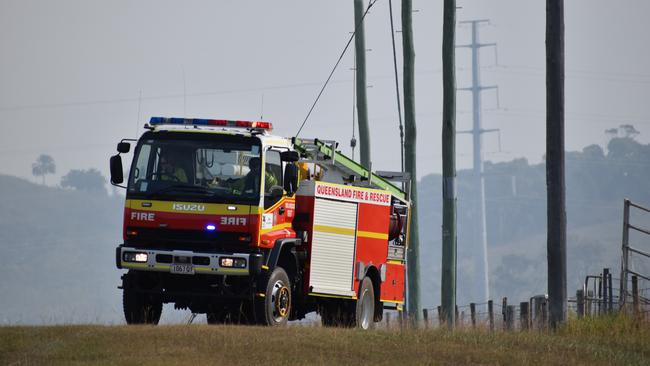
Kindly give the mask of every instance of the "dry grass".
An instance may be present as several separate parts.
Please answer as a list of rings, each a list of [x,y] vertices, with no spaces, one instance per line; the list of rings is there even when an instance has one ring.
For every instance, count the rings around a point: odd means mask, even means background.
[[[65,326],[43,327],[0,327],[0,364],[51,364],[58,365],[81,364],[173,365],[178,364],[208,365],[255,364],[301,364],[476,364],[499,365],[526,364],[558,364],[621,365],[650,364],[650,329],[648,324],[639,325],[626,318],[614,317],[595,320],[572,321],[555,333],[523,332],[504,333],[466,330],[455,332],[441,330],[367,331],[313,327],[292,327],[280,329],[253,327],[193,325],[189,326]]]

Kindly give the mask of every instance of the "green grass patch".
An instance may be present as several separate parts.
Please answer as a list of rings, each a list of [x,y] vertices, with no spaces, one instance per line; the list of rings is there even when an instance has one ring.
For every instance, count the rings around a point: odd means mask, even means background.
[[[464,330],[453,332],[442,330],[379,330],[367,332],[351,329],[312,327],[291,327],[278,329],[258,327],[193,325],[183,326],[64,326],[38,327],[0,327],[0,364],[30,365],[35,364],[71,365],[80,364],[170,365],[194,364],[198,365],[337,364],[372,364],[376,365],[401,364],[431,364],[454,365],[460,364],[495,365],[530,364],[641,365],[650,363],[650,330],[647,323],[640,324],[626,317],[608,317],[600,319],[572,320],[556,332],[488,332],[484,330]]]

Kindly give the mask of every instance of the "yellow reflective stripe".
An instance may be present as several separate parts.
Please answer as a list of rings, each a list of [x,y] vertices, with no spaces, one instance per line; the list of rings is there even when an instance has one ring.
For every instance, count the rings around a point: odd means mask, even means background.
[[[145,267],[149,266],[145,263],[136,263],[122,262],[122,266],[125,267],[137,267],[139,268]]]
[[[170,269],[170,266],[168,265],[155,265],[154,268],[161,269]]]
[[[204,271],[209,272],[213,269],[210,268],[196,267],[195,267],[195,271]]]
[[[246,273],[249,271],[246,269],[238,269],[224,268],[220,268],[219,267],[218,272],[223,272],[240,273]]]
[[[273,226],[272,228],[266,229],[262,229],[261,232],[262,234],[277,230],[288,228],[289,228],[293,225],[290,223],[283,223]]]
[[[403,262],[398,260],[388,260],[387,263],[390,264],[396,264],[400,265],[404,263]]]
[[[357,230],[357,236],[360,237],[370,238],[388,240],[388,234],[384,233],[377,232],[363,231],[359,230],[358,232]]]
[[[239,215],[258,214],[263,212],[262,207],[246,205],[226,204],[202,203],[191,202],[169,201],[145,200],[129,199],[131,200],[126,200],[125,207],[138,210],[177,213],[206,214],[211,215]],[[175,209],[173,208],[174,204],[199,206],[202,210],[187,210]],[[235,210],[229,210],[228,207],[235,207]],[[146,203],[148,207],[143,206],[143,203]]]
[[[314,225],[314,231],[327,233],[344,235],[353,236],[355,235],[355,229],[345,228],[336,227],[323,225]]]
[[[351,299],[355,299],[358,297],[354,296],[349,296],[335,295],[316,293],[309,293],[310,296],[324,297],[329,298],[334,298]]]
[[[403,304],[404,302],[405,301],[389,300],[381,299],[380,302],[386,302],[390,303]]]

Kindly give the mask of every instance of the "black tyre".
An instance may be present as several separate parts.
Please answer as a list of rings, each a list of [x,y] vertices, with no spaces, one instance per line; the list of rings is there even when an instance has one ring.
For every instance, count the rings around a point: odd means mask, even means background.
[[[374,328],[375,298],[374,290],[372,281],[369,277],[365,277],[362,282],[359,288],[359,292],[356,304],[355,319],[355,326],[362,329],[370,329]]]
[[[262,289],[265,295],[262,299],[258,300],[256,308],[257,320],[259,324],[271,326],[279,326],[286,325],[291,311],[292,302],[291,285],[288,275],[282,267],[277,267],[267,276],[268,280],[262,282]]]
[[[160,319],[162,311],[162,301],[158,301],[148,295],[139,293],[132,289],[125,288],[123,291],[123,308],[125,317],[127,324],[148,324],[157,325]]]

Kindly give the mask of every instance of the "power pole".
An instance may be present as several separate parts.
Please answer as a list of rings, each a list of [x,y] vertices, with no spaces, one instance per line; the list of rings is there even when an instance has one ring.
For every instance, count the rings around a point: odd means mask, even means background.
[[[466,131],[460,131],[457,133],[467,133],[472,134],[473,140],[473,174],[474,186],[476,190],[476,196],[472,201],[476,207],[473,211],[477,213],[476,221],[473,232],[473,241],[474,245],[480,245],[481,255],[477,262],[478,273],[482,281],[476,283],[482,283],[481,287],[483,300],[486,302],[490,299],[489,294],[489,274],[487,246],[485,194],[484,181],[484,169],[482,145],[482,134],[499,130],[495,129],[482,129],[481,92],[485,90],[496,89],[498,86],[485,86],[481,85],[480,76],[480,56],[479,52],[480,48],[497,46],[495,43],[480,43],[478,28],[480,24],[490,22],[484,19],[480,20],[463,21],[459,24],[471,24],[472,42],[466,45],[458,45],[459,48],[467,48],[471,49],[472,55],[472,86],[468,88],[460,88],[457,90],[470,91],[472,95],[473,123],[472,130]]]
[[[411,0],[402,0],[402,17],[403,63],[405,130],[405,145],[404,149],[406,170],[412,179],[410,200],[413,206],[411,214],[409,231],[410,241],[407,254],[408,276],[408,291],[407,295],[408,305],[408,312],[411,320],[415,322],[419,319],[420,309],[420,294],[419,247],[417,189],[416,158],[416,131],[414,85],[414,60],[415,56],[413,43],[412,22],[412,5]]]
[[[456,101],[455,96],[456,91],[455,72],[455,46],[456,0],[445,0],[443,14],[443,42],[442,47],[443,69],[443,124],[442,128],[443,190],[442,257],[441,294],[442,299],[441,306],[448,327],[453,328],[455,324],[456,292],[457,238],[456,227],[456,194],[455,141],[456,137],[455,124]]]
[[[566,281],[566,213],[565,209],[564,118],[564,4],[563,0],[546,0],[546,101],[547,105],[546,138],[547,213],[547,250],[548,272],[549,318],[552,327],[556,327],[566,319],[567,298]]]
[[[357,110],[359,129],[360,162],[365,168],[371,168],[370,145],[370,140],[368,123],[367,102],[366,91],[367,87],[366,82],[366,57],[365,39],[363,19],[364,7],[363,0],[354,0],[355,27],[356,31],[355,36],[356,83]]]

